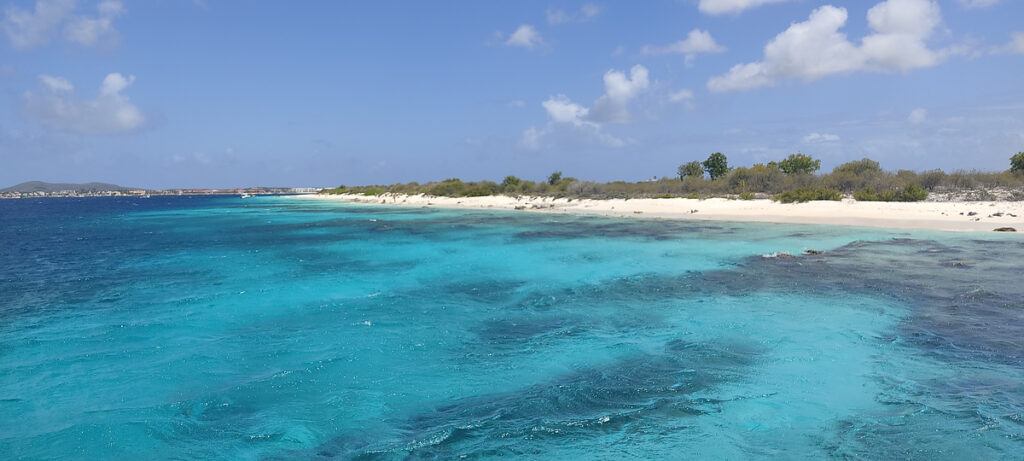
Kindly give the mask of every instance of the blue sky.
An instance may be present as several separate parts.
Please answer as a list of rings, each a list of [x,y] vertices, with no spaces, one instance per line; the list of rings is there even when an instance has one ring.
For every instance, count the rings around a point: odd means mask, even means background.
[[[31,180],[70,182],[103,181],[142,187],[314,186],[439,180],[448,177],[498,180],[508,174],[539,180],[554,170],[593,180],[638,180],[673,174],[678,164],[722,151],[735,166],[776,160],[798,151],[823,159],[824,168],[868,156],[889,168],[1006,170],[1010,156],[1024,147],[1024,2],[1013,0],[876,0],[854,1],[764,0],[418,2],[248,2],[168,0],[0,0],[0,186]]]

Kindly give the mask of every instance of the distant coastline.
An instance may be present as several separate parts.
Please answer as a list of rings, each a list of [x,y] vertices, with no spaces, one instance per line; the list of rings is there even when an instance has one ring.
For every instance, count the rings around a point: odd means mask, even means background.
[[[81,184],[59,183],[49,183],[38,181],[32,181],[5,188],[0,190],[0,199],[39,198],[95,197],[139,197],[181,195],[268,195],[316,193],[320,188],[257,187],[220,189],[200,188],[150,189],[127,187],[104,183],[89,183]]]
[[[1024,232],[1024,201],[862,202],[850,199],[786,204],[766,199],[738,200],[723,198],[696,199],[682,198],[586,199],[498,195],[475,197],[447,197],[385,193],[373,196],[357,194],[305,195],[301,199],[332,201],[365,205],[473,209],[516,210],[521,211],[621,217],[750,222],[792,223],[951,231],[986,232],[1007,228]]]

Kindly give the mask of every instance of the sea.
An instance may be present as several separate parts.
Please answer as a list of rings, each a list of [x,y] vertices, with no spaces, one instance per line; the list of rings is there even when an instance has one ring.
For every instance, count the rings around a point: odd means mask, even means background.
[[[157,196],[0,200],[0,459],[230,459],[235,460],[390,459],[918,459],[925,460],[1024,459],[1024,239],[1017,235],[779,224],[589,217],[527,212],[370,206],[290,197]]]

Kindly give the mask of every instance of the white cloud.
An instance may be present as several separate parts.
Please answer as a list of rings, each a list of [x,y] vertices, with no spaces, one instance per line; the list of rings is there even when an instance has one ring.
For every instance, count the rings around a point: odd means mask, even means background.
[[[29,11],[12,5],[6,8],[0,27],[8,38],[13,48],[22,50],[31,48],[45,44],[57,36],[57,32],[63,28],[64,35],[67,40],[85,46],[93,46],[106,43],[116,43],[118,35],[113,23],[116,18],[123,14],[125,10],[120,0],[104,0],[97,5],[96,16],[75,15],[74,11],[76,6],[75,0],[37,0],[33,10]]]
[[[97,6],[98,14],[95,18],[85,17],[78,17],[73,19],[65,29],[66,36],[71,41],[86,46],[91,46],[104,42],[116,42],[119,36],[113,25],[114,19],[124,13],[125,9],[120,1],[112,0],[105,0]]]
[[[784,2],[793,0],[699,0],[698,9],[703,13],[712,15],[729,14],[737,14],[746,9],[755,7],[767,4]]]
[[[628,77],[624,71],[610,70],[604,74],[605,92],[595,100],[590,109],[572,101],[568,96],[561,94],[550,97],[541,103],[548,117],[548,124],[543,128],[530,127],[523,131],[519,144],[524,148],[536,150],[545,146],[548,140],[561,138],[565,142],[569,142],[568,138],[572,138],[573,143],[585,142],[611,148],[626,146],[626,142],[603,131],[603,122],[626,123],[630,118],[628,107],[629,102],[650,88],[649,71],[643,65],[635,65],[630,69]]]
[[[573,102],[563,94],[558,94],[543,102],[542,105],[545,109],[550,120],[556,123],[570,123],[577,126],[589,123],[586,119],[590,110]]]
[[[736,65],[725,74],[711,78],[708,82],[708,88],[718,92],[750,89],[774,84],[781,80],[800,78],[806,81],[812,81],[826,76],[857,71],[892,72],[905,72],[912,69],[937,65],[949,53],[930,50],[925,43],[941,22],[941,12],[934,0],[887,0],[873,6],[866,15],[873,33],[863,38],[860,47],[853,43],[840,30],[848,19],[847,9],[828,5],[815,9],[806,21],[794,24],[765,45],[763,61]]]
[[[928,113],[927,109],[919,108],[912,110],[907,119],[909,123],[916,125],[923,123],[927,119]]]
[[[523,47],[528,49],[532,49],[543,44],[543,39],[539,32],[532,26],[527,24],[523,24],[518,27],[508,38],[505,42],[506,45]]]
[[[554,25],[572,22],[588,22],[601,13],[601,8],[593,3],[588,3],[583,5],[577,12],[568,13],[561,9],[550,9],[546,10],[547,23]]]
[[[625,123],[629,121],[630,115],[627,107],[629,102],[639,94],[647,90],[650,86],[648,69],[641,65],[635,65],[630,70],[630,77],[626,76],[624,72],[613,70],[607,71],[604,76],[605,93],[594,102],[591,116],[595,121],[602,122]]]
[[[28,49],[46,43],[52,39],[61,25],[71,16],[75,6],[75,0],[37,0],[33,11],[25,10],[13,5],[7,6],[4,11],[4,18],[2,22],[3,31],[10,41],[12,47],[16,49]]]
[[[1001,2],[1001,0],[957,0],[963,7],[970,9],[979,8],[984,8],[993,6]]]
[[[695,29],[690,31],[686,39],[664,46],[645,45],[642,49],[642,53],[646,55],[679,54],[685,56],[687,65],[690,65],[697,54],[706,53],[720,53],[726,51],[726,48],[717,43],[708,31],[699,29]]]
[[[1015,32],[1012,36],[1010,43],[1005,47],[1008,52],[1015,53],[1019,53],[1024,54],[1024,32]]]
[[[143,114],[122,92],[134,82],[135,76],[124,76],[119,73],[112,73],[107,75],[103,81],[98,95],[92,99],[80,99],[75,97],[73,85],[66,78],[43,75],[38,76],[44,90],[38,93],[28,92],[24,93],[24,101],[27,112],[31,115],[52,125],[78,132],[93,133],[107,133],[132,131],[141,127],[145,121]]]
[[[692,101],[694,98],[694,94],[692,90],[686,89],[682,89],[680,90],[669,94],[669,100],[672,102],[683,102]]]
[[[838,135],[826,133],[819,133],[815,132],[809,134],[803,138],[803,143],[820,143],[837,142],[841,139]]]

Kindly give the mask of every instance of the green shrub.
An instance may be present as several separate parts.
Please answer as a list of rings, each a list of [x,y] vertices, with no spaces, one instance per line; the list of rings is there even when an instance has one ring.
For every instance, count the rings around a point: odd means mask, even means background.
[[[741,200],[751,200],[755,199],[755,194],[753,193],[748,192],[744,192],[738,195]]]
[[[862,189],[854,193],[854,198],[859,201],[907,202],[912,202],[925,200],[928,196],[928,192],[918,184],[912,183],[901,189],[893,189],[882,191],[877,191],[870,187]]]
[[[816,188],[804,187],[800,187],[795,189],[784,192],[775,196],[773,199],[782,203],[801,203],[809,201],[821,200],[838,201],[842,199],[842,195],[838,190],[820,187]]]

